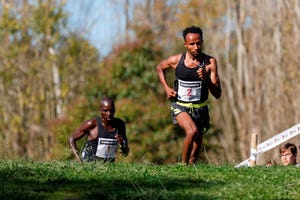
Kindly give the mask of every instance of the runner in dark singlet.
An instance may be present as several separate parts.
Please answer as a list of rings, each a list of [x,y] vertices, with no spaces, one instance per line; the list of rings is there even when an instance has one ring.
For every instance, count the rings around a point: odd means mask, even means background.
[[[185,136],[182,153],[182,162],[186,164],[191,164],[197,161],[202,143],[204,133],[208,131],[209,127],[209,114],[207,104],[208,96],[210,92],[217,100],[221,95],[221,88],[216,59],[206,54],[202,53],[203,35],[201,28],[193,26],[187,28],[183,31],[184,45],[187,51],[184,53],[171,56],[157,65],[156,69],[158,74],[159,79],[166,93],[167,97],[171,102],[171,112],[174,124],[178,124],[185,132]],[[174,88],[172,88],[167,84],[165,71],[170,68],[174,68],[176,79],[174,83]]]
[[[115,111],[115,107],[113,99],[108,97],[104,97],[100,102],[100,116],[82,123],[77,130],[74,131],[68,138],[70,146],[77,160],[81,162],[84,161],[94,161],[98,160],[106,162],[106,161],[113,162],[115,161],[116,154],[118,146],[120,146],[122,154],[127,157],[129,151],[128,142],[126,135],[126,127],[124,122],[120,119],[114,117]],[[81,157],[76,147],[76,141],[81,138],[87,134],[87,141]]]

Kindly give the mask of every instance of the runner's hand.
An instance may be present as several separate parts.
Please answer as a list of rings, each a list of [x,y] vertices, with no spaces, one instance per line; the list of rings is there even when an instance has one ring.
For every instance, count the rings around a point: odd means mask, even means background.
[[[177,93],[174,89],[170,88],[169,87],[166,91],[168,100],[171,100],[176,98],[177,94]]]
[[[118,142],[121,146],[125,145],[123,144],[124,142],[124,137],[123,139],[122,135],[116,135],[115,137],[118,141]]]
[[[199,78],[203,80],[204,81],[208,80],[207,79],[208,74],[207,73],[205,68],[199,68],[197,71]]]

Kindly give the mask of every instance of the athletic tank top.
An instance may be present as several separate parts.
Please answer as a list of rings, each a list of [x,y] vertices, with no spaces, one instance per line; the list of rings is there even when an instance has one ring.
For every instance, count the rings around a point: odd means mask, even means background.
[[[190,68],[186,67],[184,63],[184,61],[186,57],[186,53],[183,53],[177,65],[175,70],[175,74],[176,78],[174,82],[174,88],[176,92],[177,90],[177,100],[181,102],[194,103],[200,103],[205,102],[208,98],[208,88],[206,84],[198,77],[197,71],[200,67]],[[208,57],[204,54],[203,53],[204,57],[204,65],[207,58]]]
[[[97,117],[98,131],[98,142],[96,154],[97,157],[106,158],[114,158],[116,154],[118,146],[118,141],[115,136],[118,134],[118,130],[116,127],[114,131],[110,132],[104,129],[102,125],[100,117]]]
[[[86,146],[84,150],[82,155],[84,159],[89,159],[94,157],[94,156],[102,158],[113,158],[116,156],[116,152],[118,147],[118,142],[116,138],[115,137],[118,133],[118,128],[116,128],[120,126],[115,127],[115,130],[111,132],[104,129],[101,122],[101,118],[97,116],[96,120],[98,127],[98,136],[96,139],[90,140],[87,141]],[[118,119],[114,119],[117,124],[119,121]]]

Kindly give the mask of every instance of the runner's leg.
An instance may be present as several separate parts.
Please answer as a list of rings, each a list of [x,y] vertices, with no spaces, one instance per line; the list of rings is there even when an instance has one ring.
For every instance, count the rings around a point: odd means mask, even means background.
[[[191,164],[196,163],[197,159],[198,159],[202,143],[203,139],[203,134],[197,134],[197,135],[193,143],[193,145],[190,158],[189,159],[189,164]]]
[[[193,146],[194,140],[198,132],[197,126],[196,125],[189,114],[185,112],[181,112],[176,118],[178,125],[184,130],[185,134],[185,138],[183,143],[182,156],[182,162],[187,163],[188,165],[188,163]]]

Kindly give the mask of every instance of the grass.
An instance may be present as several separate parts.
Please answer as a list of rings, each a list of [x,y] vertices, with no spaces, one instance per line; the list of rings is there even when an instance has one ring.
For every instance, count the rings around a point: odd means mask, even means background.
[[[156,199],[230,199],[300,199],[300,168],[276,166],[270,167],[238,168],[231,166],[216,166],[204,164],[199,164],[192,166],[183,166],[178,164],[170,165],[133,164],[125,163],[106,164],[100,163],[80,163],[68,161],[37,162],[22,160],[17,161],[3,160],[0,163],[0,199],[113,199],[145,199],[149,200]]]

